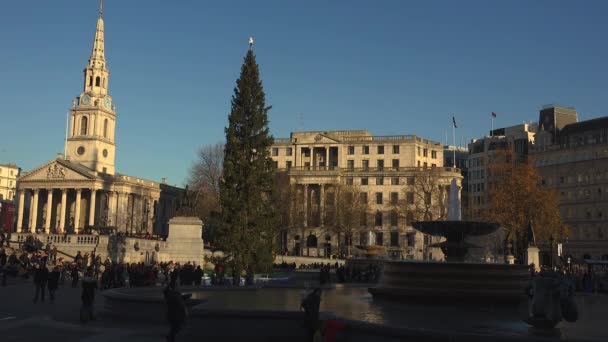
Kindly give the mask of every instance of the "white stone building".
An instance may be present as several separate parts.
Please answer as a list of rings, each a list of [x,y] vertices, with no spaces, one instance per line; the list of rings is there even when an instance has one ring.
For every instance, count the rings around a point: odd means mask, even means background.
[[[0,164],[0,201],[13,201],[16,193],[16,187],[17,179],[20,174],[20,169],[17,165],[12,163],[6,164]]]
[[[91,55],[85,68],[82,92],[72,102],[65,156],[60,156],[18,177],[18,206],[16,231],[43,231],[47,233],[78,232],[87,227],[114,227],[124,232],[167,234],[168,219],[173,216],[177,199],[183,190],[166,184],[117,173],[115,169],[116,142],[115,129],[117,118],[116,108],[109,93],[109,71],[105,56],[104,33],[104,23],[101,10],[97,22]],[[57,120],[64,120],[59,114]]]
[[[295,201],[303,204],[303,220],[283,230],[279,243],[284,252],[291,255],[322,256],[342,254],[336,246],[375,244],[383,246],[387,256],[397,259],[433,259],[440,260],[444,257],[438,248],[427,248],[432,240],[415,231],[410,224],[414,219],[412,212],[396,209],[414,204],[415,179],[427,171],[434,170],[439,177],[437,187],[447,196],[446,188],[455,177],[459,185],[462,178],[459,169],[443,166],[443,147],[440,143],[431,141],[412,135],[388,136],[374,136],[365,130],[294,132],[288,139],[276,139],[271,149],[271,156],[279,170],[286,171],[297,192]],[[351,241],[338,240],[338,236],[331,231],[332,222],[325,221],[336,208],[336,189],[341,185],[353,186],[361,192],[360,197],[368,206],[368,212],[361,220]]]

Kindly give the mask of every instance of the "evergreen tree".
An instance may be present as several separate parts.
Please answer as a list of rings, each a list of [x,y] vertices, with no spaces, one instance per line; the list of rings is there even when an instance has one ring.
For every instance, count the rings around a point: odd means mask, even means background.
[[[267,114],[271,107],[265,105],[265,95],[254,54],[251,47],[244,59],[240,76],[237,80],[232,99],[228,126],[225,130],[226,136],[226,143],[224,151],[223,176],[220,185],[220,203],[222,214],[222,220],[217,237],[219,246],[229,258],[233,273],[233,282],[237,284],[243,269],[247,272],[249,284],[253,279],[252,273],[269,270],[274,259],[274,246],[276,222],[273,201],[275,192],[275,168],[268,151],[273,143],[273,137],[269,134]]]

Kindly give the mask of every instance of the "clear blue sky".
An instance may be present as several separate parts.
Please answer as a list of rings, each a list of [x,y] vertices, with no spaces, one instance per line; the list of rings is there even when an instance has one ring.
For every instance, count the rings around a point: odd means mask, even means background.
[[[198,147],[223,140],[233,87],[247,48],[247,38],[252,34],[268,101],[273,107],[270,113],[270,131],[277,137],[287,137],[292,130],[368,129],[375,135],[414,134],[441,141],[450,130],[452,112],[459,123],[458,137],[480,137],[489,130],[491,111],[498,112],[496,127],[536,120],[539,107],[552,102],[576,106],[583,120],[608,114],[604,100],[608,94],[608,1],[280,1],[142,1],[105,0],[104,5],[106,56],[111,72],[109,88],[119,113],[117,128],[117,171],[154,180],[167,176],[172,184],[182,185]],[[0,163],[16,162],[26,171],[53,158],[63,147],[66,112],[81,89],[84,68],[91,51],[98,5],[96,0],[23,0],[0,1]]]

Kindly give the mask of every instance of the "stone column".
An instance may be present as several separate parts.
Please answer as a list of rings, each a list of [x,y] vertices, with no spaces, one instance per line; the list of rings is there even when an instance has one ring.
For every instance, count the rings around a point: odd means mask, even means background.
[[[324,227],[325,215],[325,184],[320,184],[320,226],[323,227]]]
[[[80,217],[81,201],[82,189],[76,189],[76,200],[75,204],[74,227],[75,233],[79,233],[81,227],[80,226]]]
[[[23,189],[19,189],[19,204],[17,221],[17,225],[16,232],[19,233],[22,231],[23,221],[24,208],[25,200],[25,193]]]
[[[303,205],[304,217],[304,223],[303,221],[304,227],[308,227],[308,184],[305,184],[303,185],[304,189],[304,201]]]
[[[67,197],[67,193],[68,189],[62,189],[61,207],[60,226],[62,228],[61,233],[65,232],[69,225],[68,221],[66,225],[66,217]]]
[[[33,190],[34,194],[32,200],[32,212],[31,223],[31,227],[30,231],[34,233],[36,232],[37,225],[38,211],[39,189],[35,189]]]
[[[97,190],[93,188],[91,191],[90,199],[89,204],[89,216],[88,225],[90,226],[94,226],[95,222],[95,218],[96,198],[96,192]]]
[[[114,223],[114,227],[115,225],[119,231],[120,229],[120,225],[122,224],[122,220],[120,218],[121,214],[120,216],[121,208],[120,210],[122,199],[122,193],[120,192],[116,192],[116,209],[114,214],[115,216]]]
[[[326,169],[330,170],[329,169],[329,156],[330,152],[329,154],[330,148],[328,147],[330,146],[326,147],[325,159],[325,163]]]
[[[45,226],[46,234],[50,234],[51,222],[52,215],[53,211],[52,212],[53,202],[53,189],[51,188],[52,189],[47,189],[48,194],[47,195],[47,206],[46,215]]]
[[[107,202],[108,201],[107,225],[112,227],[115,223],[115,211],[114,207],[115,199],[115,192],[111,191],[108,191],[107,197],[108,196]]]

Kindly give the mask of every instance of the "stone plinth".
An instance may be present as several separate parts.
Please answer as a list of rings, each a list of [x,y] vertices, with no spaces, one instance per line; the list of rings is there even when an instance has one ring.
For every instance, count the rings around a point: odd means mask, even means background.
[[[169,232],[167,240],[168,250],[163,252],[170,256],[171,261],[183,263],[190,261],[202,266],[204,263],[204,246],[202,236],[202,221],[196,217],[174,217],[169,222]]]
[[[539,252],[539,248],[535,246],[531,246],[527,248],[526,253],[526,265],[530,265],[533,264],[537,273],[540,271],[540,263]]]

